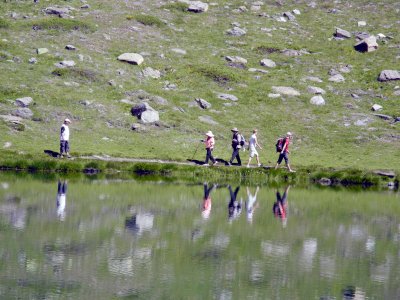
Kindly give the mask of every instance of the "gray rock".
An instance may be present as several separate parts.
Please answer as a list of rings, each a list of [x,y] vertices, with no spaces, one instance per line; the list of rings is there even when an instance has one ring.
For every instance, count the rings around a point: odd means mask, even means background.
[[[286,50],[282,50],[281,52],[283,55],[291,57],[300,56],[304,54],[311,54],[308,51],[303,49],[301,50],[285,49]]]
[[[331,69],[328,71],[328,75],[333,76],[341,73],[335,69],[331,68],[333,69]]]
[[[108,81],[108,84],[111,86],[115,87],[117,85],[115,81],[115,80],[112,79]]]
[[[31,64],[35,64],[39,61],[35,58],[33,57],[31,58],[27,61]]]
[[[301,14],[300,10],[296,9],[295,8],[292,12],[294,13],[292,14],[299,15]]]
[[[335,82],[339,83],[340,82],[344,82],[345,80],[345,79],[341,74],[337,74],[332,76],[328,79],[328,80],[332,82]]]
[[[365,119],[358,120],[354,122],[355,127],[356,126],[361,126],[359,127],[367,126],[370,122],[371,124],[371,120],[369,118],[365,118]]]
[[[382,110],[383,107],[382,106],[378,104],[374,104],[371,109],[373,110],[371,111],[377,111]]]
[[[351,97],[355,99],[359,99],[361,97],[357,94],[353,93],[352,92]]]
[[[3,146],[4,149],[10,148],[12,145],[12,143],[10,142],[5,142]]]
[[[315,96],[310,99],[310,103],[314,105],[321,106],[325,105],[325,101],[323,97],[319,95],[317,96]]]
[[[372,114],[375,116],[382,119],[387,120],[391,120],[392,118],[391,116],[382,114]]]
[[[378,49],[378,44],[375,36],[371,36],[369,37],[364,39],[354,45],[355,50],[361,52],[372,52]]]
[[[266,74],[269,72],[266,70],[254,68],[249,68],[248,71],[250,72],[254,72]]]
[[[351,65],[347,65],[342,67],[339,69],[339,72],[344,73],[350,73],[352,71],[352,67]]]
[[[367,21],[358,21],[357,25],[359,26],[357,27],[363,27],[367,25],[366,22]]]
[[[12,114],[12,115],[17,116],[24,119],[31,119],[33,116],[33,112],[28,108],[24,107],[13,111]]]
[[[195,100],[199,107],[203,109],[207,109],[211,108],[211,104],[205,100],[201,98],[195,98]]]
[[[161,77],[161,72],[158,70],[156,70],[150,67],[146,67],[142,72],[143,76],[145,77],[149,77],[155,79],[157,79]]]
[[[250,8],[251,11],[260,11],[261,10],[261,6],[259,5],[255,5],[253,4]]]
[[[383,82],[387,81],[396,80],[400,80],[400,72],[396,70],[382,70],[378,78],[378,80]]]
[[[68,44],[70,45],[66,45],[65,48],[65,49],[73,51],[76,50],[76,47],[72,45]]]
[[[236,36],[242,36],[246,34],[247,32],[243,29],[242,29],[239,27],[234,27],[231,29],[227,30],[227,32],[225,32],[229,35]]]
[[[171,51],[181,55],[186,55],[187,53],[187,51],[183,49],[176,48],[172,48]]]
[[[326,91],[324,89],[317,87],[312,86],[308,86],[307,91],[312,94],[326,94]]]
[[[336,28],[334,35],[335,37],[340,38],[351,38],[351,33],[345,30],[338,28]]]
[[[286,95],[289,96],[300,96],[300,92],[291,87],[279,86],[272,86],[272,89],[275,93],[280,94]]]
[[[58,63],[55,63],[54,65],[59,68],[64,68],[71,67],[75,66],[76,63],[74,61],[70,60],[64,60],[66,61],[62,61]]]
[[[272,99],[277,98],[281,97],[281,94],[279,94],[269,93],[268,96],[270,98],[274,98]]]
[[[198,13],[206,12],[207,11],[209,6],[208,5],[207,3],[204,3],[200,1],[189,1],[188,5],[189,3],[188,11]]]
[[[378,175],[392,178],[396,177],[396,173],[393,171],[380,170],[376,170],[374,171],[373,172],[373,173]]]
[[[247,64],[247,60],[246,59],[239,56],[226,56],[225,59],[230,62],[243,64]]]
[[[15,100],[15,104],[20,107],[28,107],[33,101],[34,100],[30,97],[21,97],[23,98],[18,98]]]
[[[288,12],[284,12],[283,15],[285,17],[290,21],[292,21],[296,19],[296,18],[291,12],[287,11]]]
[[[89,4],[85,4],[80,7],[82,9],[89,9],[90,7],[90,5]]]
[[[52,14],[57,15],[61,17],[69,14],[72,10],[71,8],[67,7],[48,7],[44,9],[44,12],[47,14]]]
[[[49,52],[50,51],[46,48],[37,48],[36,51],[38,55],[41,55]]]
[[[226,100],[235,101],[233,102],[238,101],[238,98],[235,96],[230,94],[222,93],[218,93],[217,96],[219,99]]]
[[[307,76],[302,79],[305,80],[316,82],[321,83],[323,82],[320,78],[312,76]]]
[[[118,60],[127,62],[131,64],[137,65],[141,65],[139,64],[143,63],[144,59],[142,55],[135,53],[124,53],[119,56],[118,55]]]
[[[211,125],[218,125],[219,123],[214,120],[213,119],[212,117],[208,116],[199,116],[198,118],[201,122]]]
[[[357,32],[355,36],[356,40],[359,41],[366,39],[370,37],[370,34],[366,32]]]
[[[145,130],[146,128],[141,124],[139,123],[135,123],[131,125],[131,130],[138,132],[146,131]]]
[[[396,96],[400,96],[400,90],[397,90],[393,92],[393,95]]]
[[[131,108],[131,114],[139,119],[144,123],[151,123],[159,121],[159,113],[151,107],[148,103],[144,102],[141,103]]]
[[[276,67],[276,63],[273,61],[269,59],[265,58],[264,60],[263,58],[260,62],[260,65],[263,66],[270,68],[272,68]]]

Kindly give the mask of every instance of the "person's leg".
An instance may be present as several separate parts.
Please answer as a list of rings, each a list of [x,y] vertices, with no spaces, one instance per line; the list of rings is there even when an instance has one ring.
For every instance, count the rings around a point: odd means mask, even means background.
[[[295,172],[295,171],[291,169],[289,162],[289,160],[288,153],[284,153],[284,157],[286,166],[290,172]]]
[[[216,160],[213,156],[212,153],[213,149],[210,149],[210,153],[209,156],[213,164],[217,163],[216,162]]]
[[[237,195],[240,188],[240,186],[239,186],[235,189],[234,196],[235,201],[237,196]]]
[[[65,180],[62,185],[62,194],[66,194],[67,192],[67,183]]]
[[[238,165],[241,166],[241,160],[240,156],[239,152],[240,154],[240,149],[235,150],[237,151],[236,158],[238,162]]]
[[[259,156],[260,155],[256,154],[257,165],[260,166],[261,166],[259,158]]]
[[[204,164],[208,164],[209,159],[210,155],[210,149],[208,148],[206,148],[206,158]]]
[[[65,151],[67,155],[67,157],[70,157],[69,151],[70,151],[69,141],[65,141]]]
[[[278,160],[276,164],[275,168],[276,170],[282,161],[284,157],[285,156],[281,153],[280,152]]]
[[[250,164],[252,157],[250,154],[247,164],[247,167],[250,167]]]
[[[58,182],[58,186],[57,193],[60,194],[61,194],[62,184],[60,180]]]
[[[65,151],[65,142],[64,141],[60,141],[60,156],[62,156]]]

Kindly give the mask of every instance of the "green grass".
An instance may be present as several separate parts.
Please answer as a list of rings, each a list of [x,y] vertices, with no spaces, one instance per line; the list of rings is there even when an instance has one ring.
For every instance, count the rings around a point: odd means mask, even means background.
[[[127,19],[130,20],[134,20],[144,25],[149,26],[154,26],[161,27],[165,26],[165,23],[157,17],[150,15],[146,15],[138,14],[140,15],[128,16],[127,15]]]
[[[179,11],[182,12],[186,12],[189,6],[188,5],[188,4],[181,2],[177,2],[173,3],[169,3],[161,6],[162,9],[173,10]]]
[[[0,29],[6,29],[10,27],[10,22],[2,18],[0,18]]]
[[[95,31],[95,27],[89,22],[71,19],[67,19],[55,17],[46,18],[32,21],[24,24],[24,27],[29,27],[35,30],[42,30],[63,31],[80,31],[84,33],[90,33]]]

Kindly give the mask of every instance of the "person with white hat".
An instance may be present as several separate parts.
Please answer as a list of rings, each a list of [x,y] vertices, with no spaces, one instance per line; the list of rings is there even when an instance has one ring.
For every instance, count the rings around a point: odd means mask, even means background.
[[[282,145],[278,160],[275,167],[276,170],[281,163],[284,158],[286,166],[290,172],[296,172],[290,168],[289,159],[288,154],[290,153],[289,150],[289,146],[293,137],[291,132],[287,132],[286,136],[282,141]]]
[[[62,158],[64,154],[64,152],[69,159],[71,157],[69,153],[70,148],[69,145],[69,137],[70,135],[69,126],[67,126],[71,123],[70,119],[66,118],[63,123],[61,127],[60,134],[60,157]]]
[[[214,150],[215,140],[212,131],[208,131],[206,134],[206,139],[204,140],[206,152],[206,157],[205,161],[203,165],[209,165],[209,159],[212,161],[213,165],[216,165],[217,163],[216,159],[213,157],[212,152]]]
[[[232,154],[231,158],[228,163],[229,166],[231,166],[233,162],[234,159],[236,159],[238,163],[239,166],[241,166],[241,159],[239,153],[240,150],[242,146],[242,137],[237,128],[236,127],[230,130],[233,134],[232,139],[232,144],[231,142],[232,148]]]

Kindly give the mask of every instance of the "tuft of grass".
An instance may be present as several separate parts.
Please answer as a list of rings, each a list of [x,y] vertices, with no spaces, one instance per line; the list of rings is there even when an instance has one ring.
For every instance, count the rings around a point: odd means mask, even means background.
[[[99,77],[98,73],[92,70],[80,68],[76,68],[72,67],[74,68],[56,68],[56,69],[52,71],[52,74],[60,77],[67,78],[77,79],[84,82],[97,82],[99,81]]]
[[[49,18],[51,19],[45,18],[47,19],[41,19],[30,22],[27,24],[34,30],[45,30],[68,31],[80,31],[86,33],[95,32],[95,26],[87,22],[72,19],[54,18]]]
[[[239,82],[241,78],[239,74],[234,72],[232,69],[224,68],[216,66],[210,65],[206,65],[202,66],[198,66],[192,67],[192,73],[196,73],[209,78],[216,82],[217,83],[222,85],[231,82]]]
[[[2,18],[0,18],[0,29],[6,29],[10,27],[10,22]]]
[[[181,2],[178,2],[174,3],[169,3],[162,6],[161,5],[161,9],[173,10],[177,11],[186,12],[188,9],[189,5],[186,3]]]
[[[139,14],[140,15],[128,16],[127,15],[127,19],[130,20],[134,20],[144,25],[149,26],[154,26],[161,27],[165,26],[165,23],[157,17],[149,15]]]

